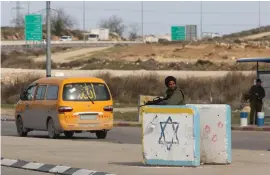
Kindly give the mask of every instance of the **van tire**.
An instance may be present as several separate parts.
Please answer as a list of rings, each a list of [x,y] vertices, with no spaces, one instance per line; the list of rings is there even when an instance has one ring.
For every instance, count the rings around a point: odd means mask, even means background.
[[[47,130],[48,132],[49,138],[54,139],[58,138],[60,134],[59,135],[56,131],[55,125],[53,119],[49,119],[47,126]]]
[[[105,139],[107,135],[107,131],[97,131],[96,134],[97,138],[100,139]]]
[[[18,116],[16,120],[16,124],[17,132],[20,137],[26,137],[28,133],[29,132],[25,131],[25,129],[23,125],[23,121],[21,117],[22,116]]]
[[[72,138],[74,134],[74,132],[72,131],[64,131],[64,135],[68,138]]]

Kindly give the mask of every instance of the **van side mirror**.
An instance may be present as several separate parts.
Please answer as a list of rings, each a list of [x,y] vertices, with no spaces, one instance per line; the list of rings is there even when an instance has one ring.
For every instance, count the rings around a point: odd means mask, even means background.
[[[26,97],[25,92],[22,92],[20,95],[20,100],[26,100]]]

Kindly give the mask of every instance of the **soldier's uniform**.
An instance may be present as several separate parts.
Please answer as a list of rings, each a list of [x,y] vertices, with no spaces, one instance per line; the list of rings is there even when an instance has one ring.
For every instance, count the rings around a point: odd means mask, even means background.
[[[178,88],[174,89],[176,90],[167,90],[166,92],[166,96],[164,100],[162,101],[162,105],[185,105],[185,101],[184,94],[182,90]]]
[[[250,122],[249,122],[251,125],[255,123],[256,125],[257,123],[257,113],[262,111],[263,103],[263,99],[265,96],[265,91],[263,87],[261,85],[261,80],[259,79],[256,80],[257,84],[252,86],[249,91],[250,101],[250,108],[251,106],[250,115]]]

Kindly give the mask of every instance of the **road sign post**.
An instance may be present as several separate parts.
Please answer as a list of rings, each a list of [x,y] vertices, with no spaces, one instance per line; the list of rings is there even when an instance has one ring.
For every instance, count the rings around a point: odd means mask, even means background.
[[[26,41],[41,41],[42,39],[42,15],[26,15],[25,18],[25,37]]]
[[[186,40],[186,27],[184,26],[171,26],[171,40],[174,41],[182,41]]]

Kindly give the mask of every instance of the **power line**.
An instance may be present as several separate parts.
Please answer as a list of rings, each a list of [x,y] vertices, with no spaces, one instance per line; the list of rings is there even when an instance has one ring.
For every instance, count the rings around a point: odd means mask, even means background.
[[[143,13],[157,13],[174,14],[196,14],[200,15],[201,12],[199,11],[175,11],[153,10],[146,10],[144,9]],[[139,9],[130,9],[124,8],[126,9],[116,8],[106,8],[102,9],[94,8],[87,8],[88,10],[95,11],[101,11],[111,12],[109,11],[116,12],[130,12],[141,13],[141,10]],[[229,12],[231,11],[226,12],[224,11],[205,11],[202,13],[207,14],[225,14],[229,15],[242,14],[255,14],[258,12],[256,11],[252,11],[254,12],[249,11],[245,12],[235,11]],[[64,7],[67,9],[77,9],[77,7]],[[270,14],[270,11],[266,11],[264,12],[260,12],[263,14]]]

